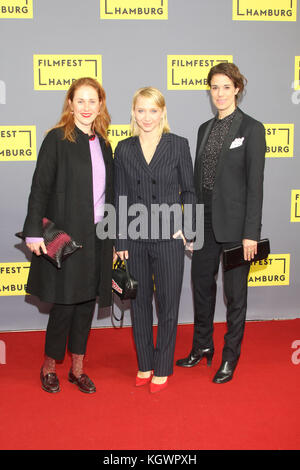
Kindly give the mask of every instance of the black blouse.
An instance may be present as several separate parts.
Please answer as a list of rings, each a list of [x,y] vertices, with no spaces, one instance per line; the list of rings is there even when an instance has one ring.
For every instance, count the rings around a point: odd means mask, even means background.
[[[206,144],[203,157],[203,187],[207,190],[212,190],[214,186],[216,172],[216,168],[219,154],[222,148],[224,140],[229,130],[234,117],[236,113],[236,109],[234,112],[222,119],[218,119],[218,117],[216,117]]]

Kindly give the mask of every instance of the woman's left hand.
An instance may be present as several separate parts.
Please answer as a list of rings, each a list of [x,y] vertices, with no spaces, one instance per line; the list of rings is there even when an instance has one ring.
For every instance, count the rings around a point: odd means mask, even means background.
[[[115,247],[113,247],[113,264],[117,261],[118,257],[117,253],[115,249]]]
[[[186,250],[192,254],[193,252],[193,242],[187,242],[187,241],[183,234],[181,230],[178,230],[173,236],[173,238],[182,238],[183,242],[184,245]]]
[[[173,233],[173,237],[174,239],[178,238],[182,238],[182,239],[185,247],[186,243],[186,240],[181,230],[178,230],[174,235]]]
[[[242,244],[243,242],[244,255],[244,259],[247,261],[251,261],[257,253],[257,241],[247,239],[243,239]]]

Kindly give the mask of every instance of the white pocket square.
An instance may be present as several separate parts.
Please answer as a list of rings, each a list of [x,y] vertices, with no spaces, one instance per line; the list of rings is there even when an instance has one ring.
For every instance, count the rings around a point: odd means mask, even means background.
[[[242,138],[236,138],[231,144],[230,149],[232,149],[238,147],[242,145],[244,140],[244,137],[240,137]]]

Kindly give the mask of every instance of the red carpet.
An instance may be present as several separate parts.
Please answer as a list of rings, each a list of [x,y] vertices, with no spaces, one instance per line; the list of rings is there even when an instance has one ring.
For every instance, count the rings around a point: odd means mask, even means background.
[[[253,322],[247,323],[241,358],[232,381],[222,385],[213,384],[211,380],[220,363],[225,324],[215,324],[215,340],[216,352],[211,369],[203,364],[187,370],[176,367],[167,389],[159,394],[150,395],[148,387],[135,388],[136,359],[133,345],[131,328],[117,329],[95,329],[91,331],[86,362],[86,371],[97,385],[97,394],[85,395],[66,379],[70,363],[69,356],[57,368],[62,391],[54,395],[48,394],[40,388],[39,376],[44,342],[44,332],[0,333],[0,339],[6,344],[6,364],[0,364],[0,448],[5,450],[54,449],[98,449],[115,450],[119,449],[176,450],[182,449],[267,450],[291,450],[300,448],[300,364],[292,363],[292,343],[300,338],[300,319],[283,321]],[[181,325],[178,330],[175,358],[183,357],[189,352],[192,336],[192,325]]]

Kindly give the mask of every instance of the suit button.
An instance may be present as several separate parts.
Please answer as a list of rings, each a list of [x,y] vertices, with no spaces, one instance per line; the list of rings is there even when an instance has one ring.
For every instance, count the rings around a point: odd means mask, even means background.
[[[154,195],[152,195],[152,199],[155,200],[156,198],[156,196]]]
[[[139,195],[137,196],[138,200],[141,200],[141,196]]]
[[[156,184],[156,180],[154,179],[152,179],[152,184]]]
[[[137,180],[137,184],[140,184],[140,180]]]

